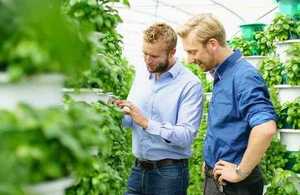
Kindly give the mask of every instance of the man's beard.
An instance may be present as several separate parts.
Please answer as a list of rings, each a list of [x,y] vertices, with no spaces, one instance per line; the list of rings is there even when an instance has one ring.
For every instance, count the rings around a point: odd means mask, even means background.
[[[153,72],[156,73],[163,73],[167,71],[169,67],[170,64],[168,59],[166,59],[164,63],[159,63],[156,68]]]

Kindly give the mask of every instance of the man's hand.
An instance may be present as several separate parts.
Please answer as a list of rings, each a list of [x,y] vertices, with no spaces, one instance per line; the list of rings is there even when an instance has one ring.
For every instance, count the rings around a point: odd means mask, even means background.
[[[223,185],[226,185],[226,181],[233,183],[236,183],[241,181],[246,178],[241,178],[236,172],[236,167],[237,165],[226,161],[220,160],[216,163],[216,164],[213,171],[214,177],[216,179],[218,179],[218,182]]]
[[[115,102],[114,100],[114,104],[122,109],[124,113],[130,115],[135,123],[139,125],[144,128],[148,128],[148,119],[145,117],[144,116],[138,107],[133,104],[129,101],[123,100],[116,100]]]

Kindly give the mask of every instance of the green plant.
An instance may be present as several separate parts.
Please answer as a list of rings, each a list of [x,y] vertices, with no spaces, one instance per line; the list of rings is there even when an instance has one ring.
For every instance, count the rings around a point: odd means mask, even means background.
[[[287,51],[287,55],[290,57],[285,65],[285,69],[287,76],[287,83],[291,85],[300,85],[300,44],[293,44]]]
[[[98,155],[102,157],[103,163],[106,157],[110,155],[113,149],[113,145],[110,134],[117,134],[121,133],[119,121],[112,118],[118,116],[119,120],[122,116],[120,112],[114,111],[110,108],[100,103],[97,109],[82,103],[75,103],[71,101],[66,104],[65,108],[57,107],[42,109],[35,109],[26,105],[20,105],[15,112],[0,110],[0,117],[2,122],[0,126],[1,147],[0,156],[6,155],[7,161],[1,162],[1,166],[8,167],[5,171],[1,172],[0,179],[1,183],[8,183],[16,185],[25,185],[55,179],[73,174],[82,175],[90,171],[90,165],[92,161],[92,156],[90,153],[91,147],[97,147],[99,151]],[[115,114],[111,114],[112,110]]]
[[[281,84],[283,83],[282,70],[282,66],[278,58],[277,57],[269,56],[265,58],[264,59],[260,65],[260,71],[265,81],[267,82],[268,86],[271,86]]]
[[[274,52],[274,46],[273,48],[272,43],[270,43],[268,39],[267,39],[264,31],[259,31],[261,32],[256,32],[255,35],[255,39],[257,50],[259,55],[265,56]]]
[[[28,0],[20,1],[14,0],[9,2],[5,1],[0,1],[0,12],[6,13],[5,17],[0,17],[0,62],[6,67],[2,68],[7,70],[12,81],[17,81],[24,77],[39,73],[63,73],[67,75],[76,75],[87,68],[90,61],[90,44],[87,39],[87,35],[90,30],[89,28],[77,25],[62,13],[61,8],[61,3],[57,0],[53,1],[47,0],[42,2],[37,0]],[[13,25],[7,25],[10,20]]]
[[[242,55],[247,56],[258,55],[258,52],[256,48],[255,41],[252,40],[252,41],[247,40],[241,37],[233,37],[229,44],[233,49],[239,50],[244,54]]]
[[[270,146],[266,152],[260,164],[260,166],[261,166],[264,178],[267,183],[270,183],[276,172],[275,171],[276,169],[281,168],[285,168],[288,161],[285,157],[287,156],[287,151],[285,146],[281,144],[279,140],[274,138],[272,141]]]
[[[117,32],[116,27],[122,21],[117,11],[110,6],[110,2],[116,2],[112,0],[100,1],[79,0],[75,1],[65,0],[65,11],[73,20],[77,21],[82,25],[90,25],[96,33],[94,33],[93,42],[93,50],[92,54],[94,57],[89,70],[82,73],[81,77],[69,80],[67,85],[68,87],[83,88],[100,88],[106,92],[112,92],[116,95],[122,98],[126,98],[131,85],[134,73],[133,68],[128,64],[127,60],[123,57],[122,50],[122,36]],[[127,0],[122,2],[128,4]]]
[[[274,107],[276,113],[280,113],[281,107],[281,106],[278,96],[278,89],[274,88],[275,87],[271,87],[269,88],[270,98],[272,103]]]
[[[290,157],[293,161],[294,162],[296,163],[293,165],[291,170],[294,171],[294,172],[299,174],[300,172],[300,152],[293,152],[290,156]]]
[[[204,142],[205,136],[207,129],[207,114],[206,112],[203,116],[199,130],[198,134],[195,140],[194,141],[192,148],[193,154],[189,161],[189,166],[190,180],[188,190],[188,194],[191,195],[196,195],[203,194],[203,189],[204,175],[200,172],[202,172],[202,168],[201,168],[204,161],[203,154]]]
[[[279,128],[287,128],[300,129],[300,98],[298,98],[294,100],[294,101],[283,104],[279,113]]]
[[[202,86],[205,92],[211,92],[212,90],[212,81],[210,81],[207,77],[206,73],[200,68],[197,65],[193,64],[186,64],[185,66],[200,79],[201,83]]]
[[[111,149],[109,153],[105,156],[100,153],[94,157],[91,164],[91,168],[87,171],[78,179],[78,183],[74,186],[69,189],[67,194],[73,195],[76,194],[123,194],[125,191],[128,175],[133,162],[133,157],[131,153],[131,132],[127,129],[120,128],[119,122],[121,121],[121,116],[118,111],[112,107],[107,107],[97,103],[92,105],[99,113],[105,113],[107,124],[116,124],[116,130],[110,127],[102,129],[106,136],[110,141],[111,145]]]
[[[273,42],[276,41],[284,41],[292,38],[296,38],[300,36],[299,32],[299,22],[296,21],[291,18],[290,16],[283,14],[280,13],[275,16],[270,25],[266,28],[265,32],[265,36],[268,41],[267,40],[267,45],[270,47],[274,47]]]
[[[282,169],[276,169],[275,171],[275,175],[270,185],[267,189],[266,195],[299,195],[299,192],[298,194],[297,190],[291,180],[291,177],[297,177],[294,173],[290,171],[286,171]],[[298,179],[300,179],[299,177]]]

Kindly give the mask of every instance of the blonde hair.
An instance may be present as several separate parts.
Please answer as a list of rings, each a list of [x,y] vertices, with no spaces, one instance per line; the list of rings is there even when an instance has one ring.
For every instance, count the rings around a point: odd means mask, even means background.
[[[176,33],[172,27],[164,23],[155,23],[149,27],[144,31],[144,35],[143,37],[145,42],[150,43],[155,43],[159,41],[163,41],[166,43],[169,50],[176,48],[177,41],[177,37]]]
[[[217,40],[221,46],[225,46],[226,44],[226,35],[225,30],[223,26],[220,21],[211,14],[209,13],[204,13],[195,16],[188,20],[184,25],[179,28],[177,33],[180,37],[184,38],[188,36],[190,32],[195,32],[196,34],[197,40],[203,44],[206,44],[209,40],[213,38]]]

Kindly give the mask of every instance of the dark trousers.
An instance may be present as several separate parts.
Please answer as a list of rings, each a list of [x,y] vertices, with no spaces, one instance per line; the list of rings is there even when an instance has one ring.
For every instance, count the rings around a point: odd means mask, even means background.
[[[257,167],[253,170],[251,174],[244,180],[238,183],[231,183],[227,182],[226,186],[221,187],[224,190],[220,190],[220,185],[219,187],[217,183],[211,175],[212,174],[208,174],[209,168],[206,167],[205,173],[204,191],[204,195],[262,195],[263,193],[263,178],[259,168]]]
[[[128,180],[128,189],[125,195],[187,195],[188,179],[188,163],[178,163],[180,164],[169,165],[153,168],[155,169],[148,170],[138,165],[134,166],[132,170],[131,174]]]

